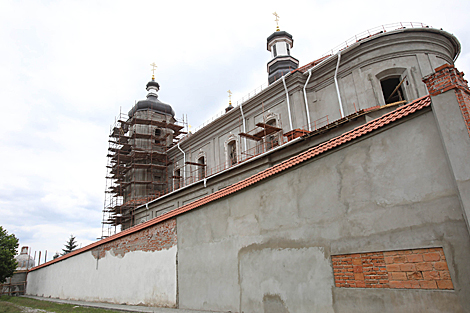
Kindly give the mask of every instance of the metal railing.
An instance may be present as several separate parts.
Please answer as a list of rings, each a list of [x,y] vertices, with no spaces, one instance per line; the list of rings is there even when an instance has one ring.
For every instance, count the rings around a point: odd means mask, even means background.
[[[396,30],[408,28],[429,28],[430,26],[420,22],[399,22],[395,23],[385,24],[369,29],[358,34],[350,38],[324,53],[321,57],[334,54],[341,50],[343,50],[353,44],[360,41],[374,36],[383,33]]]
[[[16,283],[8,283],[0,284],[0,295],[6,295],[10,296],[23,295],[25,294],[26,286],[26,281],[22,282]]]

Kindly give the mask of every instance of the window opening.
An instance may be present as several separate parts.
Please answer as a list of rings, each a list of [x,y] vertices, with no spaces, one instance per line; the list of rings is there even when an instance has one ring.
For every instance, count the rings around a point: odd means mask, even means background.
[[[237,163],[237,155],[236,142],[234,141],[230,141],[232,142],[228,143],[228,150],[229,162],[229,166],[231,166]]]
[[[159,128],[155,129],[155,136],[157,136],[157,137],[161,136],[161,129],[157,129]]]
[[[174,181],[175,189],[179,189],[181,186],[181,171],[182,170],[178,169],[174,171]]]
[[[404,93],[402,88],[402,84],[405,80],[406,76],[401,81],[399,77],[385,79],[380,82],[384,97],[385,101],[385,104],[388,104],[396,102],[405,100]]]
[[[276,57],[277,55],[276,44],[274,44],[272,48],[273,48],[273,56]]]
[[[198,171],[198,175],[199,179],[203,179],[205,178],[205,174],[206,166],[199,166]],[[198,163],[201,164],[205,164],[205,160],[204,156],[202,156],[198,159]]]
[[[288,43],[286,43],[287,50],[287,54],[290,55],[290,48]]]
[[[266,145],[266,151],[271,149],[279,145],[279,137],[277,133],[278,132],[267,135],[265,139]],[[269,121],[266,124],[270,126],[276,127],[276,120],[274,119]]]

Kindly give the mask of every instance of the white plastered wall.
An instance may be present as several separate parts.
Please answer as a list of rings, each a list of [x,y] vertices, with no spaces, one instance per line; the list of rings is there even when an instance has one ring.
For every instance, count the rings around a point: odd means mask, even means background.
[[[176,307],[176,263],[177,245],[170,248],[158,251],[148,252],[139,251],[127,252],[124,256],[114,255],[112,251],[107,251],[105,257],[98,260],[88,251],[59,262],[28,273],[27,294],[48,297],[64,299],[116,303],[123,303],[135,305],[139,304],[153,306]]]

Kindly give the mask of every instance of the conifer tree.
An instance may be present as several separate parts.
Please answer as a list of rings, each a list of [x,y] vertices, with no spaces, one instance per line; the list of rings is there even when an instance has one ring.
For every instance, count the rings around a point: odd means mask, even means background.
[[[61,254],[63,255],[67,254],[73,251],[78,245],[76,241],[74,236],[72,234],[69,239],[65,245],[65,249],[62,249],[63,253]]]

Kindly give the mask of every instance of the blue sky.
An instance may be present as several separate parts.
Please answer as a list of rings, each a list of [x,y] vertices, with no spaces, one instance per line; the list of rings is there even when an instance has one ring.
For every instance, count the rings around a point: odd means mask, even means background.
[[[70,234],[74,234],[81,245],[89,244],[101,235],[101,222],[104,194],[109,127],[120,110],[127,112],[137,100],[146,98],[145,84],[151,78],[150,63],[155,62],[158,66],[155,75],[161,86],[159,97],[163,102],[171,104],[178,118],[187,113],[190,124],[195,128],[227,107],[227,89],[232,90],[234,102],[267,81],[266,64],[271,57],[266,48],[266,39],[275,29],[274,10],[280,15],[280,27],[295,36],[292,53],[302,65],[318,58],[330,49],[356,34],[380,25],[398,22],[421,22],[454,34],[462,43],[462,52],[456,63],[458,70],[470,72],[470,23],[468,19],[469,1],[390,1],[386,2],[368,1],[159,1],[16,1],[0,0],[0,104],[3,117],[0,143],[0,224],[19,237],[21,245],[28,245],[35,251],[48,251],[48,260],[56,251],[60,252]]]

